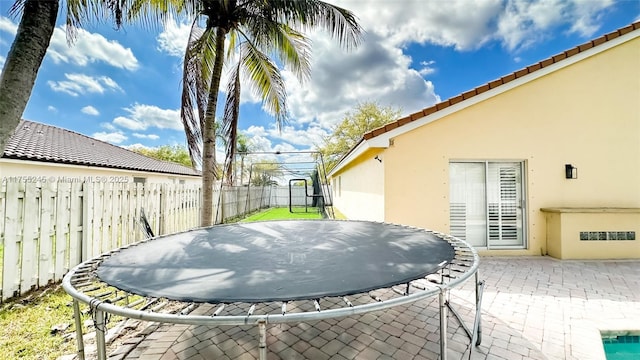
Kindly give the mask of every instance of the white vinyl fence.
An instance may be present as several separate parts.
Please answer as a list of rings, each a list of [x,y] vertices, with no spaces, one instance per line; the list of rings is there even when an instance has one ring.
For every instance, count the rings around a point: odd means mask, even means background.
[[[200,222],[201,194],[200,187],[171,184],[97,183],[84,182],[30,183],[15,183],[7,182],[0,185],[0,302],[46,285],[60,281],[66,272],[79,263],[114,249],[142,240],[144,236],[139,223],[142,208],[155,235],[169,234],[198,227]],[[214,212],[217,216],[217,223],[233,219],[263,208],[289,205],[289,187],[265,187],[223,187],[221,198],[219,194],[220,188],[214,189]],[[293,190],[292,197],[294,205],[304,205],[304,187]],[[218,199],[222,199],[222,206],[218,207]]]

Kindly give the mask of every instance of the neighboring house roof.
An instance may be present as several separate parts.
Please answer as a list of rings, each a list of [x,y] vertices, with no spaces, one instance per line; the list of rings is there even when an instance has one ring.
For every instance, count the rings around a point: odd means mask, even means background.
[[[191,168],[171,162],[157,160],[123,148],[68,130],[36,122],[21,120],[18,126],[6,146],[2,158],[65,164],[90,166],[178,175],[201,176],[200,172]]]
[[[554,71],[590,55],[603,51],[615,45],[613,40],[640,29],[640,22],[636,22],[626,26],[548,58],[478,87],[419,111],[364,134],[360,141],[341,159],[330,173],[335,173],[352,159],[355,153],[359,154],[363,143],[381,137],[386,134],[398,136],[398,132],[405,132],[441,117],[446,113],[456,111],[466,103],[470,105],[477,102],[498,94],[522,83],[530,81],[549,72]],[[381,147],[380,142],[368,147]],[[639,32],[631,38],[640,36]],[[414,126],[410,125],[420,122]]]

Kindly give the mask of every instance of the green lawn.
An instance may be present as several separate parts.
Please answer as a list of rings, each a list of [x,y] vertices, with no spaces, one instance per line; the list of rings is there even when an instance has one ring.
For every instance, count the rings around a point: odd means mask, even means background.
[[[247,222],[260,221],[273,220],[296,219],[322,219],[322,214],[317,212],[316,208],[309,207],[306,213],[304,207],[293,208],[293,213],[290,212],[288,207],[281,207],[279,208],[271,208],[261,212],[252,215],[240,221],[243,222]]]
[[[73,354],[76,350],[75,336],[64,339],[63,335],[74,333],[73,309],[70,305],[71,299],[60,286],[55,286],[44,291],[38,291],[28,298],[18,299],[3,305],[0,311],[0,350],[0,360],[29,359],[54,359],[65,354]],[[61,333],[52,333],[52,325],[69,324],[68,328]]]

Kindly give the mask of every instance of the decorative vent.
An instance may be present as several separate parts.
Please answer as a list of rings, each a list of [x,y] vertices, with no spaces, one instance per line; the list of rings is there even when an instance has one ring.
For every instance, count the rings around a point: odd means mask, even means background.
[[[587,231],[583,232],[580,232],[580,241],[596,241],[619,240],[636,240],[636,235],[635,231]]]

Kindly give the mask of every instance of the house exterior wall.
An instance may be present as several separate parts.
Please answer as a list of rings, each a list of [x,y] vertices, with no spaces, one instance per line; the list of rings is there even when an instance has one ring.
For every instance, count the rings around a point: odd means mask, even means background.
[[[49,181],[80,182],[86,181],[105,182],[134,182],[134,177],[146,178],[146,183],[174,183],[178,184],[182,180],[186,184],[201,184],[201,177],[147,172],[106,168],[44,162],[7,159],[0,159],[0,178],[4,181],[29,181],[39,179],[45,179]]]
[[[384,220],[449,232],[449,163],[453,161],[475,160],[484,161],[524,161],[527,248],[520,250],[493,250],[488,253],[498,255],[534,255],[547,254],[546,219],[540,208],[559,207],[603,207],[640,208],[640,82],[638,76],[640,53],[640,38],[636,38],[511,89],[394,138],[391,145],[381,155],[384,159]],[[352,176],[346,173],[360,171],[361,167],[354,166],[340,175],[359,185],[369,181],[370,177],[364,173]],[[578,169],[578,179],[565,179],[564,164],[571,164]]]
[[[333,176],[331,180],[332,186],[332,193],[334,206],[344,215],[348,218],[354,220],[384,221],[384,184],[385,170],[384,172],[385,160],[381,162],[373,158],[381,152],[378,149],[365,152],[361,157],[352,163],[346,170]]]

